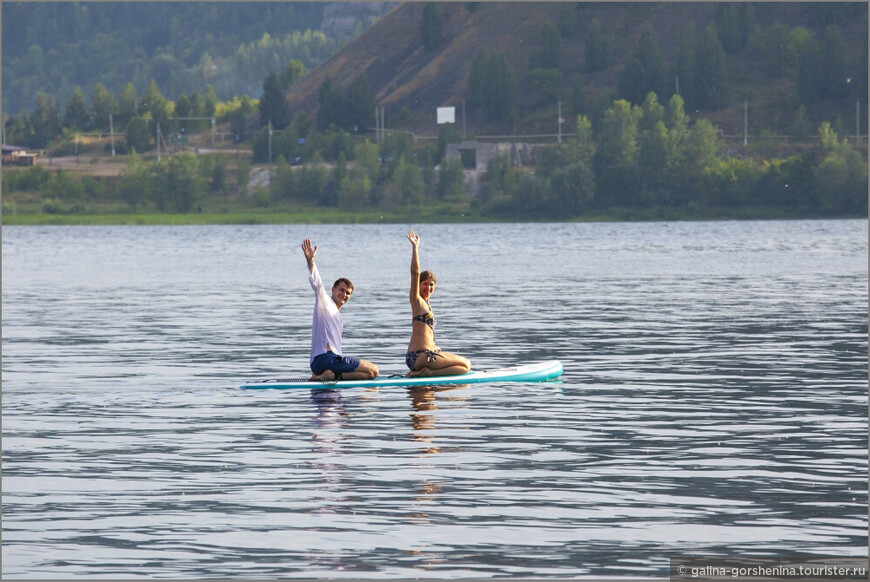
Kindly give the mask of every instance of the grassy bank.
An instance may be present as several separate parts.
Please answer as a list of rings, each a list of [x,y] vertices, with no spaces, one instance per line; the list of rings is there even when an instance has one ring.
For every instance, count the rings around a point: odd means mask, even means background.
[[[558,217],[518,215],[494,217],[447,205],[439,205],[388,212],[374,209],[351,211],[313,206],[208,211],[187,213],[134,212],[95,212],[68,214],[52,214],[35,211],[29,212],[4,213],[2,219],[3,225],[216,225],[247,224],[332,224],[431,223],[512,222],[545,222],[564,221]],[[776,208],[729,209],[723,208],[690,209],[680,208],[653,208],[649,209],[614,209],[570,219],[575,222],[695,221],[708,220],[782,220],[816,218],[866,218],[866,216],[844,216],[830,217]]]
[[[470,222],[478,222],[486,219],[461,209],[445,204],[418,208],[403,208],[397,211],[384,211],[376,209],[350,210],[303,205],[260,208],[240,207],[205,208],[201,211],[186,213],[165,213],[154,211],[114,211],[102,208],[73,213],[47,213],[34,209],[27,211],[4,212],[2,221],[4,225],[196,225],[219,224],[346,224]]]

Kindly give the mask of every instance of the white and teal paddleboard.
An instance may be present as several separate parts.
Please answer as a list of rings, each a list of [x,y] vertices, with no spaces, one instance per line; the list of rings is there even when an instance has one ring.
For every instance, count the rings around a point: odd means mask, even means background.
[[[356,387],[410,386],[431,386],[495,382],[541,382],[555,380],[561,376],[563,369],[561,362],[554,360],[539,363],[489,370],[471,371],[463,375],[432,377],[408,377],[399,375],[381,376],[371,380],[355,380],[332,382],[320,382],[303,379],[273,379],[243,384],[240,389],[336,389]]]

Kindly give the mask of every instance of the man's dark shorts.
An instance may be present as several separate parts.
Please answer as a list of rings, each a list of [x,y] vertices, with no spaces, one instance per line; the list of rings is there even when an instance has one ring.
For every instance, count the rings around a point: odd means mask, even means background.
[[[360,366],[360,358],[349,356],[342,357],[330,351],[328,351],[315,357],[311,364],[311,370],[316,375],[323,374],[327,369],[332,371],[336,374],[341,374],[355,371]]]

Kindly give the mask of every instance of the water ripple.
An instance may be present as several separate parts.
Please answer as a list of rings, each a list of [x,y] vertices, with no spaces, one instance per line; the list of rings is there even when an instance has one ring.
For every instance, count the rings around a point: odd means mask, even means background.
[[[566,369],[561,382],[410,389],[241,392],[236,388],[243,379],[305,373],[312,305],[297,242],[307,235],[320,243],[324,276],[350,275],[358,289],[345,314],[347,350],[377,362],[384,373],[401,372],[408,332],[406,228],[386,226],[4,228],[3,233],[3,575],[7,577],[248,577],[412,578],[665,576],[671,555],[863,555],[867,545],[867,221],[798,221],[781,223],[707,223],[421,226],[424,264],[440,274],[433,306],[439,318],[438,344],[486,368],[558,357]]]

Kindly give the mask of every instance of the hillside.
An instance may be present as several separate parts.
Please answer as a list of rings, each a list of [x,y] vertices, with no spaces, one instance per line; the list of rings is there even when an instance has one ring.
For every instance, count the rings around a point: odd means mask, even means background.
[[[400,128],[429,136],[436,132],[435,107],[461,105],[468,92],[467,86],[472,57],[481,46],[503,52],[517,74],[519,89],[517,99],[520,120],[515,128],[484,124],[478,113],[467,109],[468,128],[479,133],[514,131],[525,133],[555,130],[556,104],[544,102],[531,89],[529,65],[530,54],[541,46],[541,29],[546,20],[557,23],[564,19],[563,3],[439,3],[443,16],[443,41],[436,50],[425,51],[419,29],[424,3],[402,3],[290,89],[286,99],[291,112],[302,110],[316,116],[318,90],[327,76],[345,87],[363,71],[375,90],[376,102],[386,108],[388,121],[406,107]],[[587,3],[576,5],[576,19],[563,39],[562,69],[566,86],[575,75],[580,78],[587,103],[594,103],[598,96],[615,91],[620,71],[635,47],[644,25],[650,25],[657,35],[662,56],[669,65],[675,64],[688,23],[694,22],[698,31],[718,22],[724,3]],[[727,133],[742,133],[744,95],[748,100],[755,131],[783,132],[792,121],[797,105],[795,71],[778,79],[766,74],[757,54],[747,50],[726,57],[731,81],[727,104],[715,111],[690,112],[711,120]],[[795,3],[755,4],[758,27],[765,29],[776,23],[805,27],[819,37],[827,23],[837,24],[842,30],[848,68],[856,78],[861,78],[860,71],[867,35],[866,5],[861,18],[837,16],[819,5]],[[604,70],[590,74],[585,71],[584,43],[589,26],[595,18],[612,37],[614,42],[614,62]],[[841,117],[847,127],[854,128],[855,97],[815,104],[807,109],[812,122]]]
[[[204,94],[209,84],[222,101],[246,94],[257,99],[269,70],[282,71],[288,59],[299,59],[308,69],[316,66],[395,4],[386,2],[56,2],[2,2],[2,48],[3,112],[11,116],[36,107],[36,93],[49,95],[63,108],[77,86],[88,96],[100,82],[116,97],[129,82],[141,94],[153,78],[165,96],[172,100],[195,91]],[[308,35],[293,42],[293,35]]]

